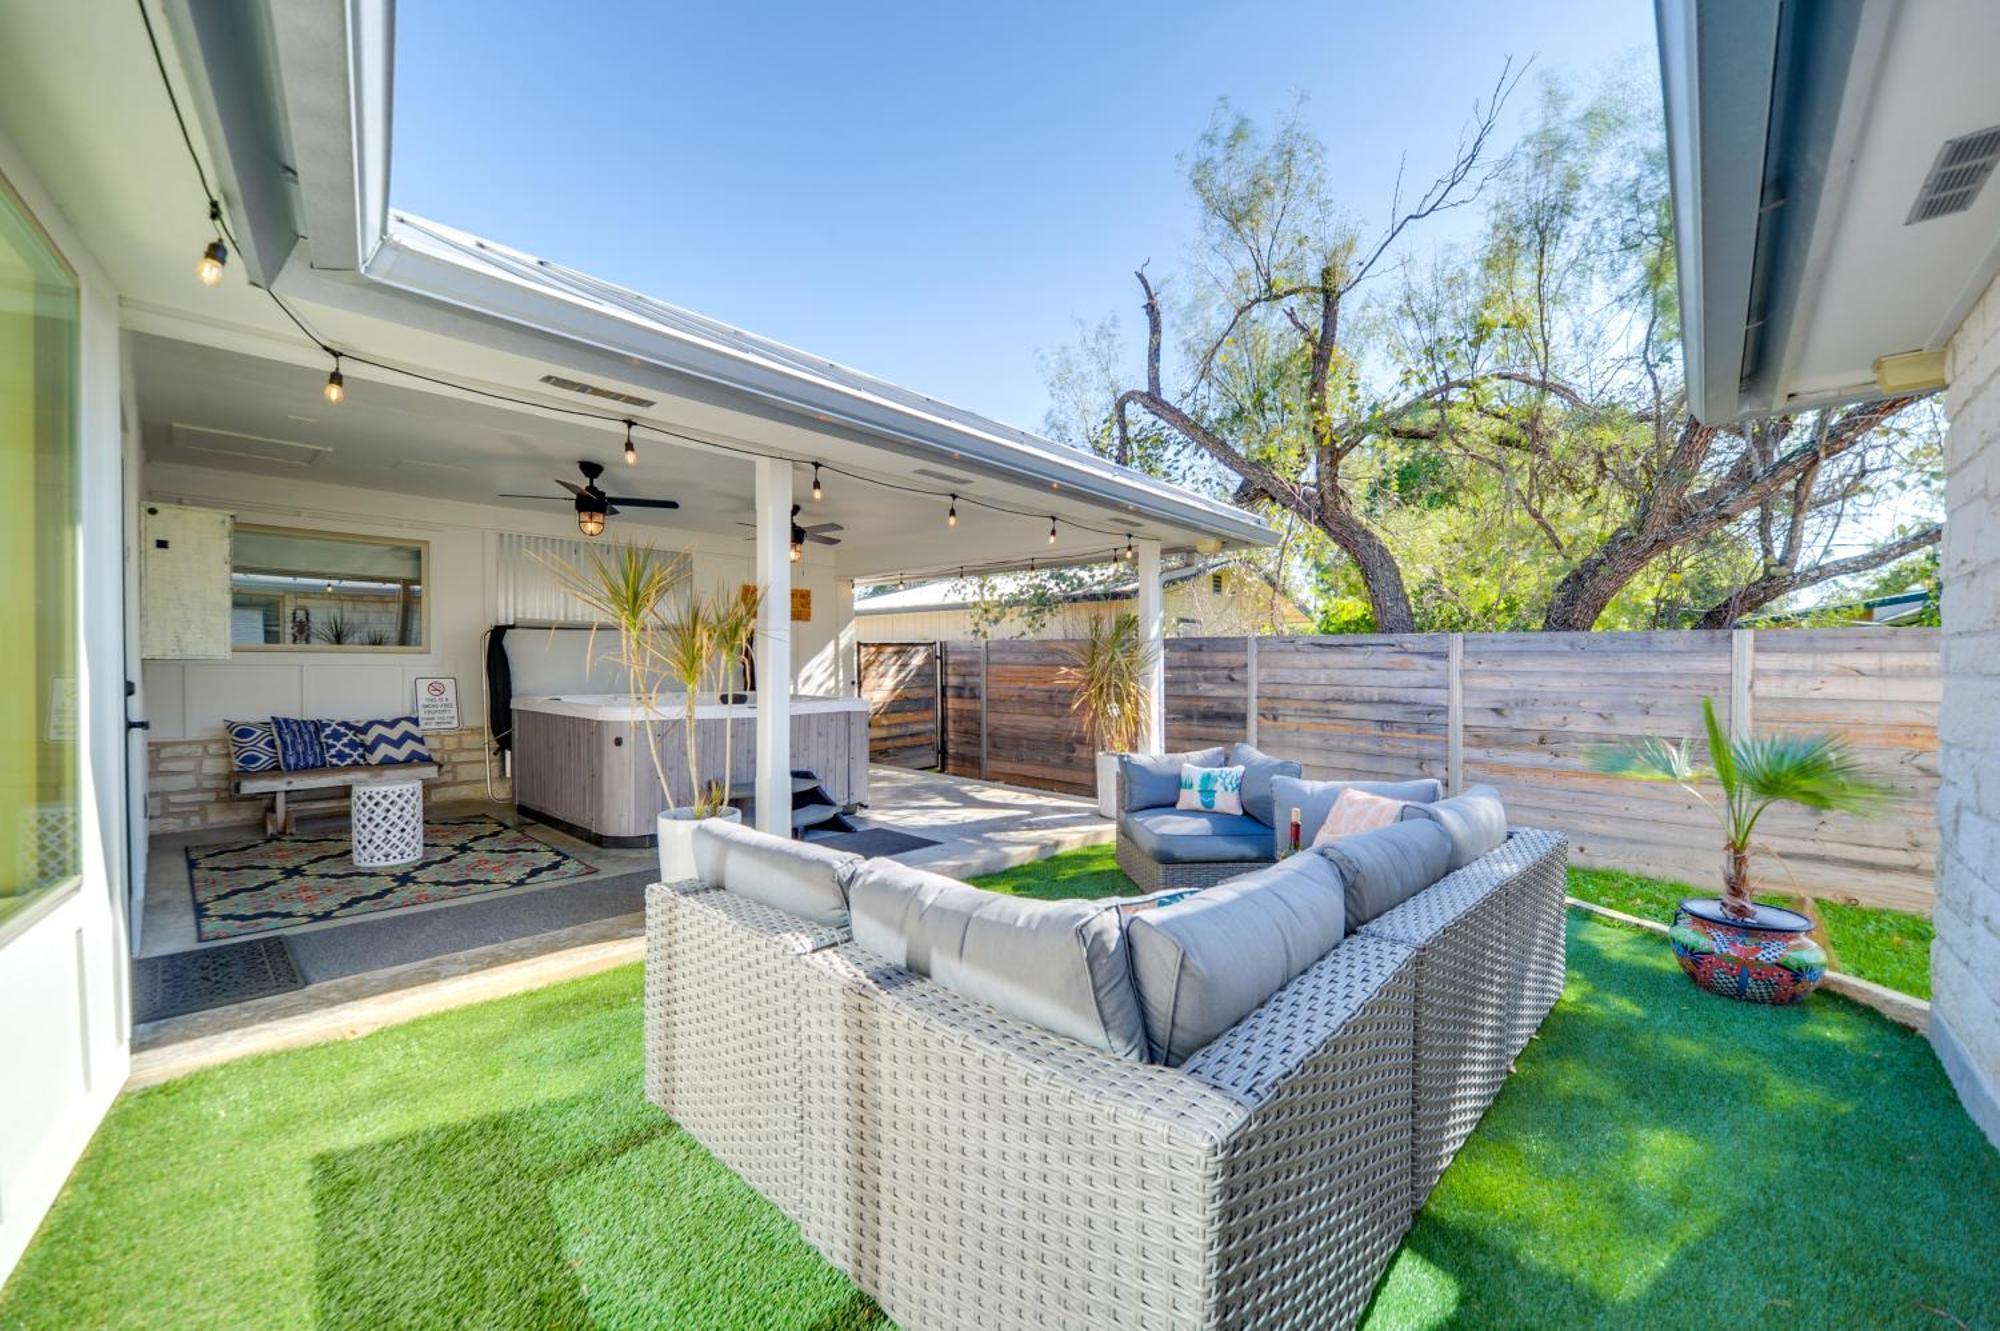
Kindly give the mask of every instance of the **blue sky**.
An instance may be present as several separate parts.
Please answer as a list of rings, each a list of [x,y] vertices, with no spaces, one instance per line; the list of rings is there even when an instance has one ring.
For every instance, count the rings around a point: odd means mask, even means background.
[[[1143,259],[1171,274],[1195,224],[1177,158],[1189,150],[1220,97],[1267,123],[1303,93],[1346,207],[1370,230],[1385,218],[1399,159],[1407,152],[1411,178],[1426,181],[1448,157],[1471,108],[1510,55],[1550,74],[1587,81],[1612,68],[1652,69],[1651,0],[1183,2],[872,5],[581,3],[555,10],[523,0],[409,0],[398,6],[393,203],[485,235],[1023,426],[1039,428],[1047,402],[1036,354],[1074,339],[1076,324],[1119,315],[1130,350],[1142,342],[1131,270]],[[1430,235],[1448,241],[1477,222],[1468,212]],[[1526,86],[1510,108],[1509,133],[1534,101]]]

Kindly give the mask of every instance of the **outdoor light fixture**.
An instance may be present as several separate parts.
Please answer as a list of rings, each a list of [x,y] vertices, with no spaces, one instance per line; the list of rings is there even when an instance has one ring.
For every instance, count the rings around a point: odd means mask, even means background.
[[[219,237],[207,245],[195,271],[202,284],[211,288],[220,285],[228,256],[228,250]],[[211,200],[210,207],[210,219],[219,229],[220,219],[219,205]]]
[[[323,389],[323,395],[330,404],[340,404],[345,398],[344,377],[340,369],[340,356],[336,353],[334,357],[334,367],[329,376]]]
[[[638,458],[632,432],[635,422],[628,419],[624,423],[625,429],[624,460],[628,466],[637,466]]]
[[[606,515],[602,509],[584,507],[580,502],[576,512],[579,530],[586,536],[596,537],[604,532],[606,525]]]
[[[1132,561],[1136,559],[1136,551],[1132,539],[1131,534],[1127,532],[1127,543],[1122,556],[1128,561]]]
[[[803,545],[797,541],[789,544],[789,561],[795,564],[803,562]]]
[[[813,463],[813,470],[812,499],[816,502],[823,500],[823,489],[820,477],[820,463]]]
[[[900,592],[906,590],[906,582],[904,578],[899,576],[896,586],[896,590]]]
[[[1051,524],[1048,536],[1048,543],[1053,546],[1057,540],[1057,525],[1056,520],[1052,515],[1051,520]]]
[[[956,500],[956,495],[955,493],[950,496],[952,503],[948,511],[947,522],[948,527],[956,527],[958,521],[958,517],[955,504]]]

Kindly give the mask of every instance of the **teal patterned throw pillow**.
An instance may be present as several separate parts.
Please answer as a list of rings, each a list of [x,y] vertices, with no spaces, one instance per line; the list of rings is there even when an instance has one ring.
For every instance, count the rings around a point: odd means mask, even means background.
[[[1207,767],[1184,765],[1181,772],[1179,797],[1176,805],[1178,809],[1239,815],[1243,813],[1241,794],[1245,768],[1241,766]]]

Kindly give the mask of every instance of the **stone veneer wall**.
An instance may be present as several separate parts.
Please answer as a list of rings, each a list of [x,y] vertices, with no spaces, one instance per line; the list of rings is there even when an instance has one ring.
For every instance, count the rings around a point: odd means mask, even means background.
[[[148,821],[150,830],[155,834],[215,827],[258,824],[270,806],[271,796],[238,797],[230,792],[231,762],[226,738],[219,736],[205,740],[163,740],[149,743]],[[469,728],[426,734],[430,751],[442,768],[441,775],[425,784],[425,801],[484,800],[487,796],[482,755],[486,743],[483,729]],[[337,790],[295,793],[293,800],[300,803],[341,799]],[[496,754],[494,794],[503,800],[512,800],[508,782],[500,773]]]
[[[1968,1109],[1994,1142],[2000,1145],[2000,281],[1982,296],[1952,339],[1947,370],[1946,521],[1941,557],[1943,581],[1944,683],[1940,723],[1942,783],[1938,803],[1940,843],[1933,971],[1932,1041]]]

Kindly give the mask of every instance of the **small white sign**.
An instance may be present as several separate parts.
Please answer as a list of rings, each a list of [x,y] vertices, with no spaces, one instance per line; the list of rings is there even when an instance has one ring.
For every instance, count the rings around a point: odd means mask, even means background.
[[[427,732],[456,730],[460,728],[457,688],[455,677],[420,677],[415,680],[416,711],[420,727]]]

